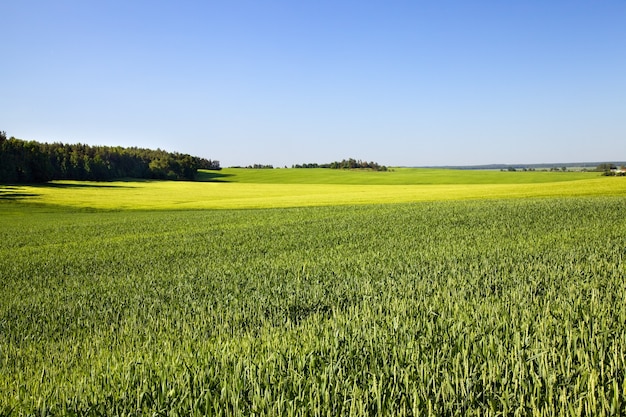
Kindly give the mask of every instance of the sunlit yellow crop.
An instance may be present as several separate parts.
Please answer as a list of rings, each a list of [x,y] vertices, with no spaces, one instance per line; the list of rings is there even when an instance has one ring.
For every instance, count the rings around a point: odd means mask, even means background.
[[[576,176],[565,177],[560,173],[517,173],[518,177],[498,172],[479,175],[472,172],[444,171],[435,178],[430,170],[423,180],[432,183],[402,184],[394,183],[393,173],[363,173],[360,180],[357,173],[349,173],[350,181],[362,182],[377,175],[388,176],[387,185],[380,180],[371,181],[375,184],[309,183],[289,183],[294,177],[284,177],[288,170],[273,170],[275,174],[274,181],[281,181],[281,174],[283,183],[271,183],[272,176],[264,183],[242,182],[194,182],[148,181],[93,182],[59,181],[43,185],[3,187],[2,195],[26,202],[95,209],[212,209],[292,207],[413,202],[426,201],[511,198],[626,195],[626,178],[602,177],[595,173],[571,173]],[[528,182],[514,183],[511,179],[523,178],[525,174]],[[337,176],[333,177],[321,177],[326,182],[339,181]],[[402,172],[402,182],[411,182],[406,172]],[[420,181],[419,170],[414,170],[415,183]],[[549,175],[553,175],[554,181],[548,182]],[[472,181],[472,175],[477,183],[466,183]],[[340,176],[344,173],[330,173]]]

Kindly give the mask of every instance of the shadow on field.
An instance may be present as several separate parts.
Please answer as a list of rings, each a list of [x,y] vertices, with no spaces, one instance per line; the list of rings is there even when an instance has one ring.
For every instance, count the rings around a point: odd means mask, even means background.
[[[28,193],[22,192],[18,187],[8,186],[0,187],[0,201],[13,201],[20,200],[31,197],[37,197],[39,194],[32,193]]]
[[[51,188],[66,189],[104,188],[135,188],[130,186],[105,183],[101,183],[83,184],[85,183],[73,184],[48,182],[46,183],[42,183],[24,184],[24,186],[31,186]],[[0,201],[15,201],[33,197],[39,197],[40,194],[31,192],[27,192],[21,186],[7,185],[4,186],[0,185]]]
[[[87,184],[83,183],[59,183],[47,182],[49,183],[38,184],[36,185],[41,187],[70,189],[75,188],[134,188],[134,187],[122,185],[112,184],[104,182],[102,183],[91,183]]]
[[[213,171],[209,172],[205,171],[200,172],[199,170],[196,177],[196,181],[203,182],[229,182],[224,180],[228,177],[232,177],[232,174],[225,174]]]

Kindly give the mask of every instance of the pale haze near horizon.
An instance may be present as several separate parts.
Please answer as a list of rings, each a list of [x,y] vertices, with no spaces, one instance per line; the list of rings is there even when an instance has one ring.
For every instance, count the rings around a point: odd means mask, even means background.
[[[393,166],[475,165],[495,163],[539,163],[626,160],[626,2],[540,1],[513,2],[491,1],[310,1],[105,1],[23,1],[0,3],[3,26],[0,44],[1,70],[0,130],[19,138],[38,141],[159,148],[219,160],[223,166],[269,164],[279,167],[312,162],[324,163],[351,157]]]

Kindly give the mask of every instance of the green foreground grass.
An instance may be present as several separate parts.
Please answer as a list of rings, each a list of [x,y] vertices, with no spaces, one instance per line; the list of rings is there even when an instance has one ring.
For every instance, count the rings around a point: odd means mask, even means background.
[[[545,197],[484,199],[453,183],[464,200],[350,205],[344,198],[338,206],[256,209],[249,199],[238,205],[248,210],[197,210],[181,210],[166,190],[189,202],[204,187],[261,187],[256,204],[262,205],[262,190],[294,186],[305,196],[310,189],[297,184],[201,183],[57,183],[50,186],[4,188],[0,201],[0,415],[354,415],[626,415],[626,270],[623,238],[626,234],[626,204],[618,178],[593,178],[559,182],[539,184],[469,184],[478,187],[542,186]],[[365,189],[361,204],[381,198],[373,189],[404,189],[404,185],[331,184]],[[158,210],[137,210],[142,201],[122,186],[144,190],[143,198],[163,198],[164,203],[143,203]],[[267,194],[264,207],[276,206],[277,196]]]

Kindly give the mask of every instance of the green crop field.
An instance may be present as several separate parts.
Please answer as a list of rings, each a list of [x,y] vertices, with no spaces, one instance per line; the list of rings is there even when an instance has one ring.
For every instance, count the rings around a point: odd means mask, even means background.
[[[200,180],[211,181],[280,184],[337,184],[390,185],[441,184],[514,184],[559,182],[595,178],[600,174],[596,172],[556,172],[538,171],[516,172],[503,172],[495,170],[465,170],[437,169],[395,168],[382,172],[362,170],[343,170],[318,168],[314,169],[237,169],[229,168],[218,171],[201,171]]]
[[[203,173],[204,182],[57,182],[36,186],[0,186],[0,416],[57,415],[181,416],[230,415],[282,416],[445,415],[626,416],[626,178],[599,177],[597,173],[479,172],[398,169],[392,172],[320,172],[305,170],[231,170]]]
[[[112,210],[123,209],[227,209],[296,207],[416,202],[427,201],[512,198],[626,195],[626,182],[621,178],[602,177],[599,173],[577,172],[524,172],[470,171],[398,168],[391,172],[349,171],[325,169],[274,169],[270,170],[230,169],[202,172],[199,182],[128,181],[100,182],[56,181],[44,185],[0,187],[0,199],[68,207]]]

